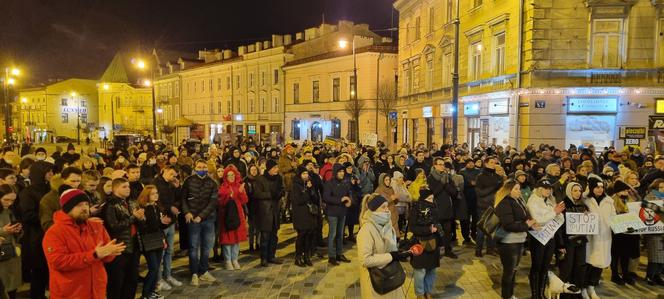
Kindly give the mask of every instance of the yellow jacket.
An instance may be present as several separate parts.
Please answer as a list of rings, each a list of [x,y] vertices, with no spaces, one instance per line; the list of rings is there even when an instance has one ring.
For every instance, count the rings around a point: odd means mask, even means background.
[[[412,200],[415,201],[419,199],[419,194],[420,190],[422,187],[427,185],[427,181],[425,176],[423,175],[419,175],[410,185],[408,188],[408,192],[410,193],[411,197]]]

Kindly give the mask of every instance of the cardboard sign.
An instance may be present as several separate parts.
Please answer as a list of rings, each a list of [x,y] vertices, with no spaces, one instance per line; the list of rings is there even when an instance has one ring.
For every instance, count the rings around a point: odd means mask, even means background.
[[[645,227],[644,223],[640,220],[637,214],[629,212],[629,213],[620,214],[613,217],[610,222],[610,226],[613,232],[617,234],[618,233],[623,233],[627,232],[630,228],[635,230],[639,230]]]
[[[368,133],[363,133],[362,136],[361,142],[363,145],[372,146],[377,146],[377,138],[378,138],[377,134],[373,133],[370,133],[366,132]]]
[[[339,141],[331,137],[326,137],[324,141],[324,143],[332,147],[337,146],[338,142]]]
[[[599,232],[599,215],[596,213],[571,213],[569,212],[565,214],[566,228],[566,233],[569,235],[597,235]]]
[[[629,213],[627,214],[633,215],[638,218],[638,219],[643,226],[639,229],[633,228],[637,230],[633,234],[660,234],[664,233],[664,223],[661,215],[650,209],[641,207],[641,202],[631,202],[626,205],[628,205]],[[664,200],[655,200],[650,202],[659,206],[664,206]]]
[[[541,229],[536,231],[530,230],[529,233],[542,244],[545,245],[552,239],[558,229],[562,226],[564,222],[563,216],[555,218],[543,225]]]

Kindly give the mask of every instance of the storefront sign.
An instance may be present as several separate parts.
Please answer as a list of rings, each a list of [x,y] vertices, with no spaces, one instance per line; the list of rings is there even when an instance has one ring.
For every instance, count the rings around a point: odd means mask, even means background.
[[[541,227],[541,229],[536,231],[530,230],[529,233],[542,244],[546,245],[551,238],[555,235],[556,231],[562,226],[564,222],[564,218],[562,217],[552,219]]]
[[[76,113],[80,112],[82,114],[87,114],[87,108],[85,107],[78,107],[62,106],[62,113]]]
[[[616,113],[618,105],[618,98],[568,98],[568,113]]]
[[[488,111],[490,115],[499,114],[508,114],[509,112],[509,101],[505,99],[506,100],[502,100],[492,101],[489,104]]]
[[[569,212],[565,213],[566,223],[566,233],[569,235],[597,235],[599,231],[599,215],[596,213],[575,213]]]
[[[638,139],[626,139],[624,140],[624,144],[625,146],[630,145],[638,145],[640,144],[640,140]]]
[[[641,206],[641,202],[630,202],[627,204],[629,211],[628,215],[636,216],[639,220],[643,226],[635,231],[634,234],[660,234],[664,233],[664,222],[662,222],[662,214],[659,214],[651,209],[647,208]],[[657,205],[661,208],[664,204],[664,200],[654,200],[650,203]]]
[[[664,129],[664,116],[649,116],[649,126],[648,128],[652,130],[659,130]]]
[[[430,106],[426,106],[422,108],[422,115],[424,118],[428,118],[433,116],[432,109],[432,107]]]
[[[471,102],[469,103],[464,103],[464,115],[467,116],[478,116],[480,111],[479,102]]]
[[[646,137],[646,131],[647,131],[645,127],[621,127],[620,134],[620,138],[627,139],[645,139]]]
[[[453,115],[454,110],[454,106],[451,104],[440,104],[440,116],[443,117],[449,117]]]
[[[535,108],[542,109],[546,107],[546,102],[543,100],[538,100],[536,101],[535,102]]]

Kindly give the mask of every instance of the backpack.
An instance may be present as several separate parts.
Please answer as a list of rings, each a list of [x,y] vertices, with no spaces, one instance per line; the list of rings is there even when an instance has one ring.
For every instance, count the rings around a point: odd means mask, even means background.
[[[232,231],[237,229],[240,225],[241,221],[240,222],[239,212],[235,201],[231,199],[226,203],[225,208],[224,222],[226,231]]]

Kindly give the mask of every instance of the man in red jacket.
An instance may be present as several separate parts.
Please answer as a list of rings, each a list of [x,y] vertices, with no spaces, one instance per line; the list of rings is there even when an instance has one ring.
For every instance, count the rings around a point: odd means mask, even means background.
[[[49,228],[43,240],[43,247],[48,265],[50,278],[50,295],[52,299],[65,298],[83,298],[102,299],[106,298],[107,275],[103,264],[111,261],[125,249],[125,245],[110,239],[108,234],[102,224],[88,219],[90,215],[89,209],[90,199],[83,191],[76,189],[70,189],[63,192],[59,199],[62,210],[57,211],[54,215],[54,225]]]

